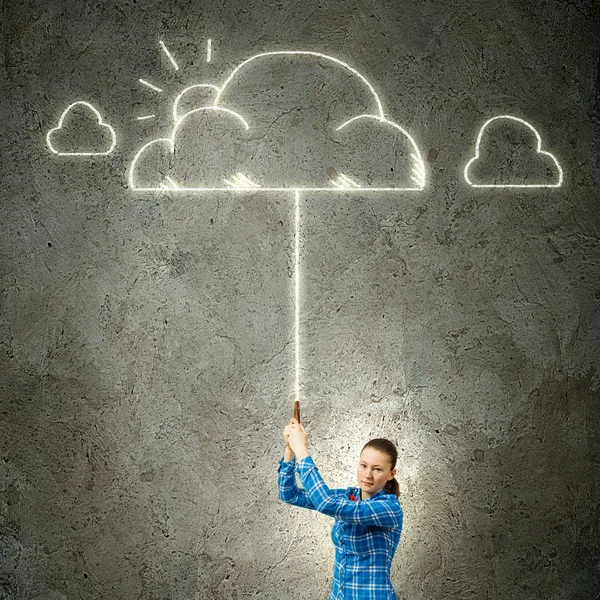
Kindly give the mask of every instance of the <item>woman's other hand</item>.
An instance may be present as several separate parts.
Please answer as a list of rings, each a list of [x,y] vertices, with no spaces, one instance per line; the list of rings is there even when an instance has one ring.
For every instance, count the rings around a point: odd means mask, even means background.
[[[287,443],[295,454],[298,460],[300,460],[308,455],[308,435],[302,425],[298,423],[296,419],[292,418],[284,430],[284,438],[286,439]]]
[[[289,444],[289,434],[290,436],[292,430],[291,427],[296,421],[293,417],[291,420],[290,418],[290,423],[284,428],[283,437],[286,442],[287,446],[291,449],[290,445]]]

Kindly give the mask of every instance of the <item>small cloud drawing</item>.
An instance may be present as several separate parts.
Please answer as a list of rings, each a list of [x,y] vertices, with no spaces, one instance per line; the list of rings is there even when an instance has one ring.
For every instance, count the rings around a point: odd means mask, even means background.
[[[425,165],[418,148],[412,137],[404,128],[388,119],[373,115],[360,115],[349,120],[338,127],[336,131],[348,136],[343,147],[345,151],[342,156],[337,157],[338,161],[343,160],[341,167],[343,172],[349,174],[369,187],[380,187],[394,189],[394,186],[406,189],[422,189],[425,185]]]
[[[227,182],[229,177],[239,171],[240,155],[247,136],[248,125],[242,116],[231,110],[221,107],[209,106],[191,110],[177,120],[169,138],[160,138],[147,143],[137,152],[129,171],[129,186],[133,189],[145,191],[154,191],[166,188],[173,190],[185,190],[202,188],[206,190],[227,189],[231,187]]]
[[[48,148],[57,155],[83,156],[108,155],[113,151],[116,145],[116,135],[114,129],[108,124],[104,122],[99,111],[86,101],[78,101],[69,105],[62,114],[56,127],[48,131],[46,137]]]
[[[177,96],[172,109],[174,124],[170,137],[153,140],[139,149],[129,169],[129,185],[133,190],[156,191],[166,188],[179,191],[262,190],[422,190],[425,186],[425,166],[418,146],[408,131],[385,116],[381,101],[371,84],[356,70],[337,58],[314,52],[279,51],[258,54],[240,63],[220,86],[205,83],[190,86]],[[195,101],[204,102],[211,95],[211,105],[195,107]]]
[[[556,157],[548,151],[543,150],[541,137],[535,128],[523,119],[508,115],[501,115],[489,119],[481,128],[478,134],[475,149],[475,155],[467,163],[464,170],[464,177],[469,186],[485,188],[526,188],[561,187],[563,180],[563,171]]]

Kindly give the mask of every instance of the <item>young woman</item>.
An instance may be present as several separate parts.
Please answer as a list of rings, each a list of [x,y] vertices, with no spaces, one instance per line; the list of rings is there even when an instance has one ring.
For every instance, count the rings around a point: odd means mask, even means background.
[[[390,579],[390,571],[393,557],[399,542],[402,528],[403,512],[398,498],[399,488],[395,475],[396,471],[397,450],[391,441],[381,438],[373,439],[363,447],[357,469],[358,487],[331,489],[325,484],[308,450],[308,435],[296,419],[291,419],[283,434],[286,444],[284,459],[279,459],[278,478],[278,488],[279,498],[289,504],[318,511],[335,518],[331,534],[335,549],[335,559],[333,579],[329,600],[396,600],[396,595]],[[299,488],[296,482],[295,472],[299,474],[303,489]]]

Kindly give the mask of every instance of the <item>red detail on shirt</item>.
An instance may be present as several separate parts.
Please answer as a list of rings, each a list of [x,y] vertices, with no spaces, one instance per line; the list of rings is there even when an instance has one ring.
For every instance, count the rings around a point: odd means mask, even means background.
[[[350,499],[354,501],[358,500],[357,499],[354,495],[355,494],[350,494]]]

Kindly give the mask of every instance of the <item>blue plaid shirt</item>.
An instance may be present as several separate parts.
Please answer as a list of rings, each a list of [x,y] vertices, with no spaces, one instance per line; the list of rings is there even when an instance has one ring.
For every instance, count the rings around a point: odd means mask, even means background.
[[[396,595],[390,580],[390,571],[393,557],[399,542],[402,528],[403,511],[396,495],[387,493],[384,488],[370,498],[360,501],[360,487],[331,489],[325,484],[311,456],[297,462],[295,457],[290,461],[279,460],[278,475],[278,498],[289,504],[318,511],[335,518],[331,534],[335,550],[335,558],[333,579],[329,600],[396,600]],[[295,472],[299,474],[303,489],[298,488]],[[357,500],[349,499],[352,494]]]

